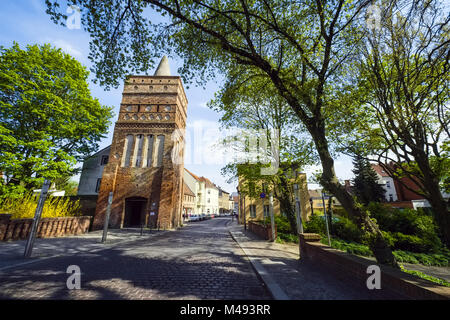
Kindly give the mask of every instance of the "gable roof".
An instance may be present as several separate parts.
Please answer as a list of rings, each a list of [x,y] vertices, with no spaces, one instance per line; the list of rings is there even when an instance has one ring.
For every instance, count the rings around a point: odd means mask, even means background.
[[[194,196],[195,198],[195,194],[184,181],[183,183],[183,191],[184,195]]]
[[[383,177],[389,177],[389,175],[383,168],[383,167],[378,164],[371,164],[372,168],[376,171],[377,174]]]

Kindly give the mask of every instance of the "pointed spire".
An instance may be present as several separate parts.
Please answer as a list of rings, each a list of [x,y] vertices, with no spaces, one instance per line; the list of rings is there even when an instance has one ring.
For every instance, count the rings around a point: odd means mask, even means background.
[[[171,74],[168,60],[167,56],[164,55],[161,60],[154,74],[154,76],[171,76]]]

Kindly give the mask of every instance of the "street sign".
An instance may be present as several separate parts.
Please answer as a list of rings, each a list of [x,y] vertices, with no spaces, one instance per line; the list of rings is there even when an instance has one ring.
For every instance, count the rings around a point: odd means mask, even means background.
[[[266,195],[263,191],[260,195],[260,198],[265,198]]]
[[[28,239],[26,245],[24,253],[24,257],[28,258],[31,257],[32,252],[35,239],[42,213],[45,201],[46,200],[48,191],[50,187],[51,180],[45,179],[42,187],[41,192],[35,212],[35,214]]]

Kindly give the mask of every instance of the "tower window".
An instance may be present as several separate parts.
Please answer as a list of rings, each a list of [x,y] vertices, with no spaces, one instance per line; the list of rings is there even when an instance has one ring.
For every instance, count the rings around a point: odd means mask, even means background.
[[[98,193],[100,188],[101,182],[101,178],[98,178],[96,184],[95,192]]]
[[[103,155],[101,158],[100,165],[106,165],[108,163],[109,157],[108,155]]]
[[[147,167],[151,167],[152,165],[153,147],[154,140],[153,135],[148,135],[147,138]]]
[[[140,167],[141,163],[142,151],[143,139],[143,135],[137,135],[136,143],[135,148],[134,154],[135,164],[136,167]]]
[[[157,159],[156,166],[158,167],[162,166],[163,158],[164,142],[165,136],[163,135],[159,135],[158,138],[158,146]]]
[[[122,162],[122,167],[128,167],[130,164],[130,160],[132,149],[133,144],[134,140],[134,136],[132,135],[127,135],[124,145],[124,148]]]

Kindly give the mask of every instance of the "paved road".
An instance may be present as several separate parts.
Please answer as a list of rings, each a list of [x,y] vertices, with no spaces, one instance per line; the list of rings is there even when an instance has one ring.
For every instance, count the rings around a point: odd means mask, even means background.
[[[211,220],[191,223],[178,231],[164,233],[149,239],[137,240],[117,245],[111,248],[94,252],[83,252],[48,259],[31,264],[20,266],[0,272],[0,299],[166,299],[271,299],[270,295],[253,271],[249,262],[242,251],[228,234],[226,227],[229,218],[217,218]],[[78,265],[81,270],[81,290],[68,290],[66,283],[69,276],[66,272],[68,265]]]

